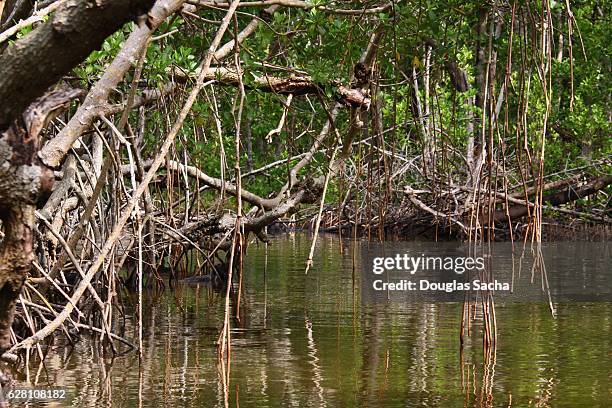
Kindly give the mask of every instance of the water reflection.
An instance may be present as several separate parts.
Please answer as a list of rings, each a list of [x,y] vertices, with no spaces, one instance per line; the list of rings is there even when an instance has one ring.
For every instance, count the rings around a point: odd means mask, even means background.
[[[69,400],[48,406],[101,407],[201,407],[356,406],[538,406],[547,407],[606,406],[612,397],[611,347],[612,309],[610,302],[501,302],[496,298],[495,318],[497,337],[494,347],[484,347],[482,334],[486,325],[487,310],[481,303],[381,302],[364,302],[361,295],[360,243],[356,244],[330,236],[321,236],[316,244],[315,267],[304,276],[304,263],[311,243],[307,235],[279,236],[269,245],[252,245],[245,260],[240,319],[231,324],[231,361],[219,360],[215,344],[224,318],[224,295],[206,287],[179,285],[158,295],[143,311],[144,356],[141,365],[136,351],[115,358],[94,339],[84,339],[72,347],[57,343],[42,364],[33,352],[27,368],[16,374],[21,381],[44,386],[69,387]],[[572,252],[558,253],[555,263],[527,247],[524,255],[521,246],[507,252],[508,272],[517,288],[524,278],[546,289],[552,275],[561,274],[567,279],[587,274],[596,262],[605,262],[611,253],[584,246]],[[123,297],[123,314],[114,321],[116,330],[123,328],[123,336],[131,340],[138,338],[137,317],[134,299]],[[568,270],[579,255],[583,261],[578,269]],[[464,329],[463,348],[459,340]],[[540,257],[538,268],[532,265]]]

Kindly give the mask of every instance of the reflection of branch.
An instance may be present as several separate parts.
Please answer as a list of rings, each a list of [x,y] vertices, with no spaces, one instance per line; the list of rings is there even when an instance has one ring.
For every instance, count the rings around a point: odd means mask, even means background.
[[[323,395],[324,391],[321,384],[323,378],[321,374],[321,368],[319,364],[319,359],[317,356],[317,352],[316,345],[314,340],[312,326],[312,322],[306,317],[305,321],[305,325],[307,332],[307,342],[308,354],[311,358],[311,364],[313,368],[313,381],[317,390],[317,394],[319,398],[321,406],[326,406],[325,400]]]

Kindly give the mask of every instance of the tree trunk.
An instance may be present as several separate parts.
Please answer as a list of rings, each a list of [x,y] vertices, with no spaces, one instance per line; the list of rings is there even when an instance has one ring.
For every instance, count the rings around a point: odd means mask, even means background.
[[[2,220],[5,236],[0,246],[0,355],[10,348],[10,330],[13,320],[16,303],[27,275],[30,269],[33,258],[33,251],[34,205],[24,204],[0,211],[0,219]]]
[[[69,106],[71,101],[83,92],[79,90],[57,90],[38,99],[22,114],[23,121],[16,122],[6,131],[0,134],[0,218],[4,232],[4,237],[0,244],[0,355],[10,346],[10,329],[13,319],[16,302],[33,260],[33,230],[35,225],[34,214],[38,198],[50,195],[54,180],[53,172],[42,164],[37,156],[39,145],[38,137],[40,132],[53,117]]]
[[[53,117],[71,105],[71,101],[81,95],[82,91],[61,89],[45,94],[46,90],[57,82],[74,67],[83,61],[91,51],[100,47],[104,39],[128,21],[138,19],[148,11],[154,0],[112,0],[104,1],[78,0],[66,0],[47,21],[0,53],[0,219],[4,233],[0,246],[0,354],[10,347],[10,330],[21,289],[30,270],[33,257],[33,245],[34,215],[37,201],[50,193],[54,180],[53,172],[40,162],[37,155],[40,148],[39,135]]]

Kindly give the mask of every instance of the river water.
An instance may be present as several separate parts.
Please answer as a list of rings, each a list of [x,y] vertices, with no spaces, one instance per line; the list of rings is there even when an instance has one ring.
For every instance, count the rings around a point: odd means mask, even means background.
[[[27,368],[15,374],[23,385],[66,387],[68,399],[45,406],[96,407],[222,407],[226,397],[230,406],[251,407],[366,407],[460,407],[465,406],[612,407],[612,303],[604,296],[554,301],[541,300],[498,302],[495,311],[498,345],[485,360],[482,343],[482,320],[477,316],[462,350],[459,339],[463,302],[373,300],[364,295],[364,271],[361,254],[365,241],[355,243],[332,236],[319,236],[312,270],[305,276],[304,267],[312,240],[308,234],[277,235],[268,246],[252,244],[245,260],[240,320],[232,319],[230,381],[225,393],[215,345],[223,319],[224,294],[204,286],[180,285],[157,295],[144,309],[144,359],[140,365],[137,351],[113,358],[88,336],[72,347],[63,347],[59,341],[41,365],[34,357]],[[574,244],[556,250],[554,259],[546,264],[548,284],[554,289],[561,275],[566,286],[584,286],[584,275],[601,286],[593,290],[601,295],[612,276],[610,244]],[[126,327],[125,338],[136,339],[132,299],[124,299],[126,316],[115,319]],[[426,243],[403,243],[404,247],[424,251]],[[523,267],[523,277],[533,273],[527,262]],[[512,260],[512,249],[507,249],[505,260]],[[537,287],[541,281],[530,277]]]

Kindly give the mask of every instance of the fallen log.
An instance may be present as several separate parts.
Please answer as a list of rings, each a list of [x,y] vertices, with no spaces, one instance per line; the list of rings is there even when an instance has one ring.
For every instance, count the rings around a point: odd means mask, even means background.
[[[542,202],[555,206],[565,204],[597,193],[612,184],[612,175],[607,175],[596,178],[590,181],[586,184],[577,188],[569,187],[562,191],[547,194],[542,197]],[[494,213],[493,221],[507,221],[508,217],[512,220],[520,218],[528,214],[528,205],[519,205],[512,206],[506,210],[499,210]]]
[[[262,240],[266,240],[262,232],[265,227],[272,224],[282,217],[296,212],[300,204],[313,204],[319,199],[323,188],[324,177],[304,180],[296,186],[296,191],[292,196],[281,202],[275,207],[258,216],[259,211],[253,211],[243,217],[242,224],[245,233],[253,233]],[[236,214],[225,212],[221,214],[212,214],[188,223],[177,231],[163,231],[176,242],[192,245],[211,237],[216,245],[225,241],[236,224]]]

